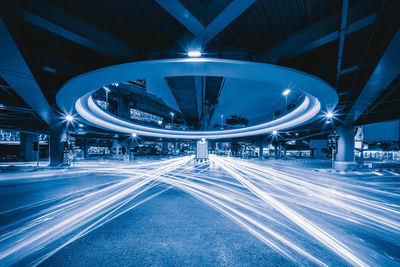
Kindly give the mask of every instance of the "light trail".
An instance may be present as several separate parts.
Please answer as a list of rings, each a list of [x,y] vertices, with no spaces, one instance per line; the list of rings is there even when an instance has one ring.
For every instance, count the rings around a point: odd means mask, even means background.
[[[41,249],[66,237],[88,224],[102,220],[128,203],[135,205],[132,201],[145,194],[146,191],[158,185],[156,177],[165,173],[176,171],[176,169],[186,166],[191,157],[186,157],[165,161],[162,166],[157,162],[152,169],[150,164],[148,169],[140,169],[140,175],[134,170],[133,172],[134,176],[96,191],[81,195],[81,197],[79,192],[76,198],[63,202],[36,214],[36,218],[31,218],[31,221],[22,225],[10,225],[11,229],[3,229],[4,234],[0,235],[0,255],[1,263],[8,265],[18,262],[35,254]],[[152,194],[158,194],[157,190]]]
[[[345,245],[330,234],[319,227],[301,215],[280,202],[255,186],[245,178],[237,172],[235,170],[231,165],[223,164],[215,158],[214,158],[220,165],[223,168],[230,174],[253,192],[262,199],[269,205],[273,207],[311,235],[312,236],[323,243],[339,255],[351,263],[360,266],[367,266],[367,264],[360,259]]]
[[[372,221],[375,225],[374,230],[385,231],[390,231],[398,236],[399,234],[399,219],[398,214],[399,210],[386,208],[385,205],[378,205],[377,202],[372,202],[367,199],[358,198],[353,198],[349,195],[331,189],[330,187],[333,182],[317,185],[318,178],[314,179],[299,175],[292,177],[271,169],[244,161],[230,158],[210,157],[215,162],[252,191],[257,196],[308,233],[314,238],[328,247],[351,264],[361,266],[370,265],[370,263],[361,258],[367,255],[357,256],[359,249],[351,249],[354,243],[347,241],[347,236],[338,236],[327,222],[329,232],[318,225],[321,222],[314,222],[294,210],[276,199],[280,197],[285,196],[292,199],[290,207],[299,205],[298,201],[303,200],[300,205],[320,211],[324,209],[331,208],[336,209],[336,215],[339,219],[348,218],[349,211],[355,213],[350,221],[357,222],[362,215],[366,220],[366,224]],[[353,206],[345,202],[352,202],[356,199],[358,204],[363,208]],[[385,208],[385,214],[381,213],[381,215],[376,207]],[[367,206],[372,203],[374,207]],[[371,250],[371,255],[376,254]],[[328,178],[324,177],[325,183]],[[399,199],[399,195],[397,195],[397,202]]]
[[[284,169],[285,165],[273,164],[257,161],[248,161],[211,155],[208,163],[194,164],[191,157],[186,157],[160,161],[140,162],[134,165],[108,164],[101,165],[89,163],[78,164],[76,173],[92,172],[97,175],[119,175],[119,179],[107,181],[70,192],[65,192],[34,203],[7,210],[0,215],[5,216],[11,212],[37,207],[44,203],[50,206],[16,221],[0,227],[0,265],[19,264],[38,264],[68,244],[172,187],[179,189],[200,200],[225,215],[278,253],[299,265],[315,264],[325,266],[344,264],[359,266],[398,265],[400,256],[375,243],[375,240],[383,240],[400,249],[400,224],[399,220],[400,208],[400,197],[398,185],[390,181],[353,180],[336,174],[328,174],[316,173],[300,167],[293,167]],[[70,179],[71,175],[64,173],[59,179]],[[41,184],[43,178],[39,173],[35,178]],[[51,176],[51,172],[43,172],[46,179]]]
[[[241,212],[232,205],[225,204],[217,199],[221,198],[241,207],[258,214],[269,219],[274,220],[265,214],[260,214],[257,210],[236,201],[233,198],[220,193],[195,184],[188,181],[178,181],[164,178],[162,180],[184,190],[199,199],[214,207],[230,217],[264,242],[284,255],[295,261],[295,258],[288,253],[282,248],[271,240],[267,238],[254,228],[251,224],[267,233],[280,241],[289,247],[309,258],[316,263],[326,266],[326,265],[308,253],[287,240],[258,221]],[[212,195],[216,196],[217,198],[212,197]],[[274,221],[278,223],[280,222]]]

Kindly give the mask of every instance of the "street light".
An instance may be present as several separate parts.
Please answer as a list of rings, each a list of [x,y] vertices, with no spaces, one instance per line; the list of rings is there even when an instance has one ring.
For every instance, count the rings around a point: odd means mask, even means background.
[[[279,133],[275,130],[273,130],[272,134],[275,135],[277,135]]]
[[[173,112],[170,112],[171,118],[171,127],[173,124],[173,119],[175,115]]]
[[[132,138],[136,138],[137,136],[137,134],[135,133],[133,133],[131,134]]]
[[[108,95],[111,90],[108,88],[104,86],[105,87],[103,87],[106,93],[106,108],[108,111]]]
[[[70,115],[66,115],[65,118],[65,119],[67,122],[71,122],[74,121],[74,117]]]
[[[325,114],[326,119],[325,124],[329,124],[333,123],[333,120],[335,116],[334,112],[330,111],[329,111],[326,113]]]
[[[202,54],[201,51],[195,50],[190,50],[192,51],[188,51],[188,56],[191,57],[201,57]]]
[[[284,90],[282,94],[285,96],[289,95],[291,91],[290,89],[285,89],[287,90]]]
[[[291,90],[289,89],[285,89],[287,90],[284,90],[282,94],[283,94],[284,97],[285,95],[285,110],[287,110],[287,100],[289,93],[290,95]]]

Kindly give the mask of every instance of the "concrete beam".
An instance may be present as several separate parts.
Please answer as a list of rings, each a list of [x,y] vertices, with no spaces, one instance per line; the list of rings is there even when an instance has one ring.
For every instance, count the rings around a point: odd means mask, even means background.
[[[212,40],[216,36],[227,26],[239,16],[256,1],[254,0],[234,0],[218,15],[205,27],[201,23],[194,15],[177,0],[156,0],[158,4],[162,7],[175,18],[192,33],[196,37],[191,38],[185,34],[177,43],[188,42],[189,44],[189,48],[199,48],[204,49],[208,42]]]
[[[345,120],[344,119],[344,124],[353,124],[374,102],[387,88],[400,73],[400,28],[399,28],[391,41],[382,57],[378,63],[374,71],[371,75],[357,99],[352,107]]]
[[[179,0],[156,0],[157,3],[163,8],[178,21],[188,30],[195,36],[201,33],[204,29],[204,27],[202,23],[185,7],[181,4]]]
[[[226,27],[252,5],[256,0],[235,0],[223,10],[205,29],[192,40],[193,44],[204,48],[208,42],[212,40],[216,36]]]
[[[276,62],[279,60],[287,60],[306,53],[340,38],[340,32],[338,28],[341,14],[336,14],[320,21],[312,25],[298,33],[293,35],[269,49],[267,51],[264,55],[264,59],[269,62]],[[349,24],[343,34],[350,34],[363,28],[373,24],[378,14],[374,13],[364,17]],[[359,12],[364,6],[358,6],[350,9],[350,13]]]
[[[17,16],[26,21],[34,25],[88,48],[111,58],[130,59],[134,59],[136,54],[133,48],[124,42],[82,19],[55,5],[41,0],[31,0],[29,1],[18,1],[16,5],[6,4],[8,8],[14,11]]]
[[[52,109],[30,70],[17,46],[2,19],[0,17],[0,34],[1,38],[0,45],[0,75],[18,94],[39,116],[44,121],[49,124],[53,113]]]
[[[357,66],[353,66],[343,69],[340,70],[339,75],[343,75],[357,70],[359,67],[359,65],[355,65]]]
[[[337,66],[337,70],[335,86],[337,90],[340,75],[341,68],[342,62],[342,58],[344,46],[344,42],[345,38],[347,24],[348,8],[348,0],[343,0],[342,8],[341,23],[339,41],[338,59]]]

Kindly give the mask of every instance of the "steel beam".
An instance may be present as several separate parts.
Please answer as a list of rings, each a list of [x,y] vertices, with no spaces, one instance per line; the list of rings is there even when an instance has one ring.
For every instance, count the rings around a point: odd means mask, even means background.
[[[256,0],[235,0],[225,8],[204,30],[193,39],[192,43],[198,46],[199,45],[204,48],[208,42],[212,40],[216,36],[227,26],[238,17],[253,4]]]
[[[59,7],[53,4],[39,0],[32,0],[30,1],[18,1],[16,6],[5,2],[6,6],[14,11],[17,16],[26,21],[34,25],[88,48],[111,58],[130,59],[135,58],[136,53],[132,47],[115,37],[105,32],[97,27]]]
[[[374,102],[386,89],[400,73],[400,28],[399,28],[391,41],[382,57],[378,63],[374,71],[371,75],[357,99],[352,107],[345,120],[344,119],[344,124],[351,124],[355,122]]]
[[[178,1],[180,0],[156,0],[157,3],[163,8],[178,21],[195,36],[201,33],[204,29],[204,27],[202,23],[185,7]]]
[[[182,36],[178,42],[179,43],[188,41],[190,48],[200,48],[204,49],[208,42],[212,40],[216,36],[227,26],[245,11],[249,7],[257,0],[234,0],[217,16],[205,27],[196,19],[194,15],[177,0],[156,0],[160,5],[162,7],[175,18],[192,33],[196,37],[192,38],[186,35]]]
[[[343,75],[357,70],[359,67],[359,65],[354,65],[356,66],[353,66],[343,69],[340,70],[339,75]]]
[[[269,62],[275,63],[279,60],[286,60],[303,54],[336,40],[340,37],[340,31],[337,30],[340,19],[340,14],[337,14],[314,24],[296,34],[295,34],[271,48],[264,54],[264,59]],[[344,34],[349,34],[373,24],[378,14],[374,13],[351,23],[343,33]],[[355,12],[353,7],[350,12]]]
[[[341,19],[341,23],[339,41],[338,59],[337,66],[337,70],[335,86],[337,90],[340,74],[341,68],[344,43],[347,23],[348,9],[348,0],[343,0],[342,12]]]
[[[49,124],[53,113],[52,109],[42,91],[36,81],[17,46],[2,19],[0,18],[0,59],[0,75],[21,97],[40,117],[44,121]]]

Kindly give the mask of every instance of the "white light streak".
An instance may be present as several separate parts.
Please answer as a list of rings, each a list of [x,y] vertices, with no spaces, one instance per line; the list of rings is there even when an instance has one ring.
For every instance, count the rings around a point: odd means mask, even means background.
[[[319,113],[321,106],[320,102],[312,96],[306,96],[301,104],[291,112],[277,119],[264,123],[258,125],[235,129],[215,131],[184,131],[156,128],[137,124],[122,120],[115,116],[103,110],[95,104],[91,96],[85,96],[77,100],[75,104],[76,111],[85,119],[98,126],[106,129],[119,132],[130,133],[134,131],[139,135],[167,138],[196,139],[206,138],[209,139],[232,138],[246,136],[257,135],[270,132],[274,130],[280,130],[296,126],[304,123],[310,120]]]
[[[292,261],[296,265],[312,265],[331,266],[330,258],[338,258],[351,265],[361,266],[394,265],[398,263],[385,249],[376,247],[374,237],[397,245],[400,238],[400,195],[390,182],[354,180],[334,174],[317,174],[293,165],[269,164],[257,161],[247,161],[210,155],[210,163],[193,164],[192,157],[187,157],[149,162],[138,162],[134,165],[86,163],[80,163],[80,171],[62,174],[66,177],[80,175],[85,172],[118,174],[125,178],[50,197],[44,200],[5,211],[0,214],[4,216],[11,212],[39,206],[46,203],[51,206],[32,215],[3,227],[4,234],[0,236],[0,260],[6,265],[21,263],[27,257],[35,255],[36,259],[32,264],[38,264],[65,246],[131,209],[173,187],[184,191],[224,214],[275,251]],[[27,173],[23,180],[41,182],[49,178],[54,171],[47,171],[28,178]],[[356,234],[366,231],[374,238],[370,240]],[[11,183],[19,180],[12,178],[0,179],[4,183]]]

